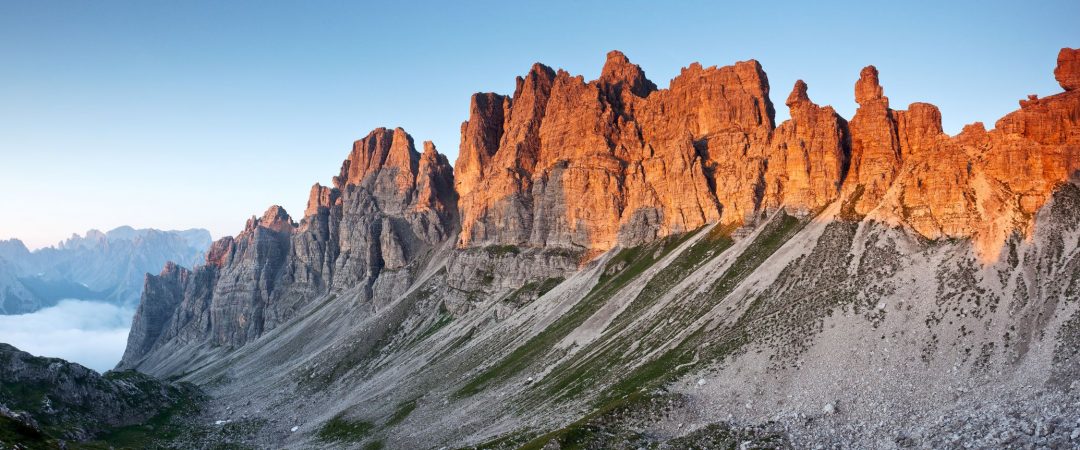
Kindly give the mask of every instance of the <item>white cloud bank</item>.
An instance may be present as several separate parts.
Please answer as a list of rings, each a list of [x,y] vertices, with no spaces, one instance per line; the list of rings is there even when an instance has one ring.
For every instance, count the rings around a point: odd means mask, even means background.
[[[124,351],[134,310],[100,302],[77,300],[63,300],[58,305],[27,314],[17,315],[0,315],[0,342],[11,344],[23,351],[39,356],[55,357],[78,363],[100,372],[112,369],[119,361]]]

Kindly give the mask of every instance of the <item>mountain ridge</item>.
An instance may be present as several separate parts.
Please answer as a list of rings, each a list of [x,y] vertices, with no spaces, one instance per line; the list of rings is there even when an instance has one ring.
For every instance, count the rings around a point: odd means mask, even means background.
[[[865,395],[873,393],[863,374],[873,368],[940,377],[949,389],[972,389],[959,367],[991,386],[1035,382],[1065,399],[1043,373],[1075,385],[1076,369],[1053,355],[1068,351],[1078,292],[1077,173],[1080,169],[1080,92],[1076,91],[1077,50],[1061,49],[1055,75],[1066,92],[1027,100],[988,130],[975,123],[954,137],[943,133],[939,109],[923,102],[892,110],[873,66],[862,69],[854,89],[859,108],[850,121],[810,100],[806,83],[796,82],[786,102],[792,117],[776,126],[767,78],[756,60],[718,68],[692,64],[661,90],[620,52],[611,52],[599,78],[590,82],[536,63],[511,95],[474,94],[455,168],[427,142],[421,154],[405,130],[380,128],[355,143],[332,186],[313,185],[304,217],[297,223],[277,205],[249,221],[241,234],[214,242],[204,264],[190,270],[174,266],[148,277],[125,355],[118,367],[194,381],[222,380],[211,394],[222,405],[289,405],[315,417],[272,417],[261,439],[304,447],[332,435],[318,430],[284,433],[290,427],[386,421],[376,432],[351,437],[355,442],[388,439],[397,446],[478,445],[503,447],[590,442],[632,447],[653,438],[631,430],[653,426],[663,442],[691,436],[673,426],[685,418],[709,439],[786,413],[783,398],[769,392],[790,392],[796,415],[814,413],[822,422],[883,416],[819,380],[844,378]],[[993,428],[997,423],[973,415],[965,400],[926,406],[910,396],[938,391],[936,387],[909,387],[901,379],[880,398],[905,414],[905,421],[880,426],[884,439],[933,445],[966,418]],[[836,442],[836,433],[788,419],[776,434],[797,444]],[[847,338],[825,324],[840,325],[867,346],[849,349],[863,361],[855,365],[829,357]],[[923,412],[937,408],[960,421],[934,429]],[[868,447],[882,443],[847,429],[840,436]],[[910,355],[912,361],[875,360],[874,350]],[[701,401],[658,412],[655,403],[687,400]],[[544,414],[531,416],[502,401],[505,397]],[[727,421],[701,411],[716,409],[732,414]],[[1012,390],[1021,408],[1034,400]],[[729,384],[716,371],[755,387]],[[331,408],[313,408],[311,398],[323,399]],[[983,445],[1002,445],[995,431]],[[803,359],[808,353],[834,366]]]
[[[28,313],[54,304],[61,299],[70,298],[103,300],[123,306],[136,306],[145,273],[157,272],[167,260],[190,265],[204,259],[204,252],[211,242],[209,231],[201,229],[177,230],[135,229],[126,225],[106,232],[92,229],[81,235],[75,234],[53,246],[30,251],[21,240],[14,238],[0,241],[0,271],[11,275],[0,275],[0,312],[7,314]]]

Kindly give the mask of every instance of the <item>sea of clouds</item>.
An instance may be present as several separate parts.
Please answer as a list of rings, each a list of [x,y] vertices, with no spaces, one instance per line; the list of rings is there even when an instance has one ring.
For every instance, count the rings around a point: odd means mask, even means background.
[[[17,315],[0,315],[0,342],[11,344],[23,351],[39,356],[56,357],[80,364],[100,372],[112,369],[119,361],[124,351],[134,310],[100,302],[69,299],[61,301],[58,305],[27,314]]]

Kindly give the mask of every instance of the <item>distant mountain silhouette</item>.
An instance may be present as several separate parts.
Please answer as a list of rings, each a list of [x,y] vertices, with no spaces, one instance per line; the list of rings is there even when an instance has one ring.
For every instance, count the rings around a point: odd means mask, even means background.
[[[164,231],[153,229],[136,229],[126,225],[106,232],[91,229],[83,235],[76,234],[52,247],[31,251],[18,239],[0,241],[0,314],[18,314],[32,312],[55,304],[65,298],[98,299],[121,305],[132,306],[138,301],[145,274],[149,272],[157,273],[166,262],[191,264],[202,260],[211,240],[209,232],[202,229],[175,231]]]

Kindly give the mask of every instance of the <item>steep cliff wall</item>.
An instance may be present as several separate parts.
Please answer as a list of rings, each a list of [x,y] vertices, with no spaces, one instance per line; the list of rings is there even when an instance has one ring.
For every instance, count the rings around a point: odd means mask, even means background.
[[[1080,324],[1080,96],[1076,50],[1063,49],[1054,74],[1066,92],[1027,100],[988,131],[980,123],[955,136],[943,133],[939,109],[924,102],[893,110],[874,66],[863,68],[854,89],[859,108],[850,122],[810,100],[808,85],[797,81],[785,102],[792,118],[775,126],[767,77],[754,60],[720,68],[692,64],[661,90],[621,53],[611,52],[599,78],[591,81],[537,64],[518,83],[513,95],[475,94],[462,133],[456,171],[428,143],[420,153],[404,130],[378,129],[356,143],[331,186],[315,185],[299,224],[277,206],[250,220],[239,235],[213,243],[204,265],[189,270],[171,264],[147,282],[122,366],[205,384],[214,398],[206,417],[241,417],[260,446],[382,446],[393,448],[560,446],[602,448],[736,444],[876,448],[899,446],[950,447],[962,436],[978,447],[1066,446],[1080,430],[1060,417],[1077,417],[1080,370],[1075,357]]]
[[[205,264],[190,270],[169,264],[159,276],[148,276],[121,367],[134,367],[144,355],[168,342],[203,342],[209,346],[240,346],[289,319],[311,301],[336,289],[362,287],[364,302],[377,296],[372,290],[383,278],[407,286],[424,255],[455,232],[456,216],[452,171],[447,159],[426,142],[422,154],[416,150],[411,137],[401,129],[377,129],[355,143],[332,187],[313,186],[304,218],[297,224],[282,207],[272,206],[260,217],[251,217],[240,234],[214,242],[207,255]]]
[[[871,222],[906,228],[927,239],[971,238],[984,264],[998,260],[1013,233],[1030,234],[1034,214],[1057,188],[1080,171],[1080,91],[1076,90],[1076,51],[1063,48],[1055,74],[1067,92],[1020,101],[1021,109],[999,120],[993,131],[975,123],[953,138],[942,132],[940,111],[931,104],[914,103],[905,110],[892,110],[874,66],[864,68],[854,86],[859,109],[849,123],[832,109],[811,102],[805,82],[797,81],[785,103],[792,117],[775,127],[767,77],[756,60],[708,69],[693,63],[661,90],[620,52],[610,52],[599,79],[591,81],[537,64],[518,83],[513,95],[477,94],[472,97],[469,120],[463,123],[457,170],[427,142],[421,154],[404,130],[377,129],[355,143],[332,186],[313,185],[303,219],[298,224],[278,206],[251,220],[239,235],[215,242],[205,264],[189,271],[169,265],[160,276],[149,277],[122,367],[138,367],[142,358],[169,343],[228,348],[244,345],[289,320],[314,301],[335,293],[357,291],[357,301],[375,310],[414,290],[417,281],[441,270],[450,275],[442,281],[457,293],[442,303],[453,313],[464,313],[490,299],[546,281],[565,278],[606,250],[644,244],[713,224],[749,233],[776,210],[800,218],[816,215],[832,204],[841,211],[830,220]],[[500,306],[496,318],[510,314],[514,308]]]
[[[761,192],[755,191],[764,170],[762,160],[774,122],[767,78],[756,60],[721,68],[692,65],[672,81],[670,89],[660,90],[620,52],[610,52],[599,79],[587,83],[581,78],[537,64],[519,83],[512,98],[489,93],[474,95],[469,119],[462,127],[462,142],[456,170],[462,220],[459,246],[510,245],[606,250],[618,244],[633,245],[719,221],[740,223],[761,204]]]
[[[767,76],[755,60],[719,68],[690,65],[663,90],[644,77],[644,72],[619,52],[611,52],[599,78],[590,82],[538,64],[519,82],[514,95],[475,94],[463,132],[455,186],[461,198],[461,247],[506,245],[603,251],[618,245],[635,245],[711,223],[752,225],[761,212],[783,208],[793,213],[813,213],[845,193],[854,214],[897,225],[907,225],[928,238],[974,237],[989,259],[1014,230],[1026,231],[1033,211],[1043,204],[1055,185],[1068,179],[1078,168],[1077,97],[1069,87],[1075,70],[1075,52],[1063,49],[1056,74],[1067,92],[1046,98],[1021,101],[1021,110],[1004,117],[990,133],[976,123],[954,138],[942,132],[940,111],[931,104],[914,103],[906,110],[892,110],[874,66],[863,68],[854,90],[859,107],[850,124],[831,109],[810,102],[806,84],[798,81],[786,102],[792,118],[775,128]]]
[[[851,123],[852,163],[850,178],[845,184],[846,199],[853,205],[853,212],[896,226],[907,226],[926,238],[973,238],[984,260],[995,260],[1008,236],[1015,232],[1029,233],[1033,215],[1046,201],[1055,188],[1075,175],[1080,167],[1080,96],[1063,82],[1066,92],[1041,99],[1033,97],[1020,101],[1021,109],[1000,119],[993,130],[987,132],[981,123],[969,124],[959,136],[951,137],[942,132],[940,110],[928,103],[912,103],[907,110],[891,110],[878,80],[878,72],[872,65],[863,70],[856,86],[856,98],[860,106]],[[1068,70],[1059,57],[1058,79]]]

